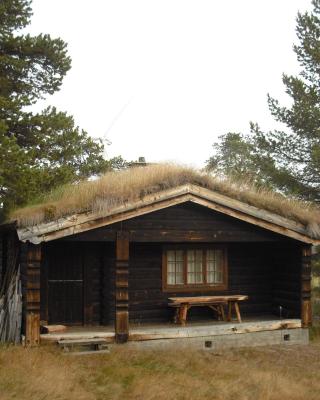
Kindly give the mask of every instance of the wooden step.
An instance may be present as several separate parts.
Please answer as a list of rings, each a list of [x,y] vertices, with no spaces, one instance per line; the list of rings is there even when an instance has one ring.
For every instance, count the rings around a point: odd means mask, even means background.
[[[91,338],[89,339],[73,339],[61,340],[57,341],[58,346],[62,348],[66,352],[71,352],[75,350],[75,349],[79,350],[81,348],[85,350],[79,352],[89,351],[90,352],[94,352],[106,350],[108,349],[107,342],[107,340],[102,338]]]

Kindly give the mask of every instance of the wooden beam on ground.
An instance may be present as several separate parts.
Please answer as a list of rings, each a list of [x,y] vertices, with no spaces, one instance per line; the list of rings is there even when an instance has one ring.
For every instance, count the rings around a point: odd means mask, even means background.
[[[26,346],[35,346],[40,344],[40,276],[41,254],[41,245],[36,245],[28,244],[27,247],[26,261],[25,280],[26,289],[25,302],[25,342]]]
[[[116,277],[115,281],[116,285],[116,307],[115,330],[116,343],[123,343],[127,342],[129,335],[129,309],[128,305],[129,299],[128,285],[129,265],[129,232],[118,232],[116,240],[116,263],[115,267],[116,273]]]
[[[302,254],[301,277],[301,313],[302,327],[306,328],[312,326],[312,319],[311,296],[311,246],[306,245],[302,247]]]

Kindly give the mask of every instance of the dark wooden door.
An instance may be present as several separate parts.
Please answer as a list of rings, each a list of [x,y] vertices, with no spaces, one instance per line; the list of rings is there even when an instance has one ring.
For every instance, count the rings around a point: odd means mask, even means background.
[[[66,324],[83,324],[83,312],[84,308],[83,289],[83,260],[81,248],[78,243],[70,243],[69,242],[56,244],[51,248],[48,266],[48,317],[50,325],[59,323]]]

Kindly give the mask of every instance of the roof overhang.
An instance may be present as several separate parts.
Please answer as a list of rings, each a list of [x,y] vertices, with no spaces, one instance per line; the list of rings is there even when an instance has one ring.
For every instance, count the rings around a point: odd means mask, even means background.
[[[46,242],[77,234],[142,215],[187,202],[192,202],[197,204],[271,231],[295,240],[310,244],[320,244],[320,239],[311,238],[307,231],[305,226],[299,223],[270,212],[266,211],[212,191],[192,184],[189,184],[166,190],[154,194],[146,195],[143,199],[133,202],[129,202],[122,205],[103,212],[88,212],[71,215],[51,222],[38,224],[34,226],[21,228],[17,230],[19,239],[24,242],[28,241],[35,244]]]

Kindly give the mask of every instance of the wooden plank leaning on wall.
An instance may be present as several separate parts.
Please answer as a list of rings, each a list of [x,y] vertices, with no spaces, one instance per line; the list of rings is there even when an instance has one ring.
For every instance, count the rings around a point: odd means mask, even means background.
[[[117,232],[116,243],[116,277],[115,281],[116,285],[116,308],[115,329],[116,343],[124,343],[128,341],[129,331],[129,309],[128,305],[129,301],[128,285],[129,263],[129,233],[121,231],[122,232]]]
[[[312,319],[311,296],[311,245],[304,245],[302,248],[302,254],[301,277],[301,313],[302,327],[305,328],[312,326]]]
[[[24,301],[24,322],[25,344],[27,346],[35,346],[40,344],[40,277],[41,255],[41,245],[35,245],[28,243],[26,244],[22,244],[21,259],[21,266],[23,271]]]

